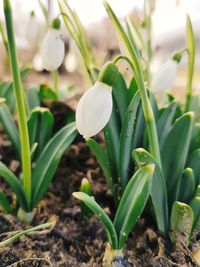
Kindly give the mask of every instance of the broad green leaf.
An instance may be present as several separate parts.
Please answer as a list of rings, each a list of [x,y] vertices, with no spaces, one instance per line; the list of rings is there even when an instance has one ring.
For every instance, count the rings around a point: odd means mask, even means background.
[[[181,180],[179,196],[179,201],[187,203],[192,197],[194,193],[195,189],[195,179],[193,170],[190,168],[186,168],[183,173]]]
[[[198,149],[194,150],[191,154],[188,159],[187,166],[193,169],[195,180],[195,185],[196,187],[199,183],[200,185],[200,149]]]
[[[15,106],[15,99],[13,87],[13,82],[9,82],[11,83],[4,83],[5,86],[2,88],[0,88],[1,92],[0,95],[6,99],[6,102],[9,108],[11,113],[13,113]],[[29,72],[29,68],[23,68],[25,69],[21,69],[20,73],[21,75],[22,80],[28,73]],[[2,89],[4,90],[1,90]]]
[[[30,89],[29,88],[27,92],[27,96],[28,104],[31,111],[33,109],[40,106],[39,90],[38,88],[31,88]]]
[[[199,116],[198,117],[200,110],[200,103],[199,96],[197,95],[195,95],[191,97],[191,100],[190,111],[193,111],[195,113],[197,120]]]
[[[119,153],[119,177],[122,188],[122,190],[124,190],[130,177],[131,166],[130,165],[132,161],[131,158],[131,153],[134,147],[132,147],[136,122],[137,113],[140,101],[140,97],[139,92],[137,92],[132,100],[129,105],[124,119],[120,136]]]
[[[200,123],[198,122],[197,121],[194,125],[193,129],[192,130],[192,134],[190,148],[190,152],[194,152],[192,151],[198,148],[200,148]]]
[[[56,100],[58,99],[57,95],[55,91],[53,91],[53,89],[46,85],[41,85],[39,89],[39,95],[40,101],[45,100]]]
[[[200,198],[199,196],[195,196],[197,197],[194,197],[190,203],[190,205],[192,208],[194,215],[194,219],[193,223],[192,232],[199,230],[200,226]]]
[[[114,185],[113,182],[111,174],[111,170],[110,169],[108,157],[106,149],[102,148],[96,141],[90,138],[88,138],[87,141],[87,143],[90,149],[95,156],[99,164],[100,165],[107,180],[107,182],[109,186],[112,191],[113,195],[115,195]]]
[[[2,206],[4,213],[8,214],[6,213],[11,213],[12,211],[12,209],[9,202],[7,198],[3,193],[3,192],[0,191],[0,206]]]
[[[19,202],[20,206],[26,211],[28,211],[28,206],[24,192],[22,186],[22,184],[18,178],[1,162],[0,163],[0,175],[10,186],[15,193]]]
[[[103,224],[106,230],[109,242],[110,242],[113,249],[117,249],[118,245],[117,235],[114,227],[112,222],[105,212],[104,211],[93,198],[82,192],[75,192],[74,191],[73,196],[82,201],[96,214]]]
[[[161,149],[170,130],[172,126],[173,121],[176,111],[177,106],[176,102],[171,102],[167,108],[163,111],[159,119],[158,120],[157,125],[157,129],[158,137],[160,148]]]
[[[117,81],[114,86],[112,90],[113,94],[113,95],[115,99],[116,106],[120,116],[121,122],[122,124],[126,113],[127,108],[129,104],[129,96],[127,87],[124,79],[122,75],[119,73]]]
[[[136,223],[144,208],[150,192],[152,181],[152,177],[154,169],[154,165],[150,164],[145,166],[138,170],[130,180],[126,187],[119,204],[115,217],[114,222],[114,226],[119,240],[118,249],[122,248],[129,234],[133,227]]]
[[[104,133],[106,144],[106,148],[108,155],[111,172],[112,177],[113,179],[113,181],[116,185],[118,182],[118,166],[119,152],[119,148],[120,128],[120,119],[117,108],[113,97],[113,109],[110,120],[109,121],[105,127],[104,129]]]
[[[169,209],[171,209],[173,202],[177,200],[178,198],[179,191],[182,173],[185,165],[191,138],[191,134],[194,120],[194,115],[192,112],[188,112],[176,120],[165,141],[161,150],[162,167],[164,176],[166,180],[168,196],[169,196]]]
[[[74,140],[77,134],[75,123],[72,123],[59,130],[55,136],[48,142],[39,158],[37,160],[34,168],[32,174],[32,208],[34,208],[48,188],[49,184],[53,177],[63,154]]]
[[[38,153],[41,153],[44,147],[49,140],[52,135],[54,120],[53,114],[51,112],[48,108],[41,107],[37,107],[32,110],[32,111],[28,120],[28,126],[30,142],[30,146],[33,146],[34,143],[38,143],[37,150]]]
[[[132,143],[132,147],[137,148],[143,146],[144,137],[145,127],[145,122],[143,110],[142,103],[140,103],[138,110],[138,112],[136,122],[134,134]]]
[[[129,104],[130,102],[138,90],[137,82],[136,81],[134,76],[133,76],[128,89],[129,97]]]
[[[13,83],[9,83],[5,89],[6,89],[4,93],[3,92],[3,96],[6,100],[6,102],[9,108],[11,113],[13,113],[15,108],[15,100],[13,88]]]
[[[9,85],[9,83],[4,81],[0,83],[0,97],[4,98],[4,95]]]
[[[154,209],[157,225],[159,232],[165,235],[167,234],[169,221],[168,220],[169,215],[168,208],[168,199],[165,180],[159,166],[158,165],[152,155],[142,148],[139,148],[133,151],[133,157],[140,168],[143,166],[147,164],[153,164],[155,165],[155,169],[153,174],[152,183],[150,194],[152,201]]]
[[[195,195],[193,196],[197,196],[200,197],[200,185],[198,185],[196,191],[195,190]]]
[[[188,205],[184,203],[176,201],[175,201],[172,208],[170,222],[170,238],[172,242],[172,243],[177,244],[177,243],[184,244],[187,246],[189,243],[194,218],[192,208]]]
[[[4,98],[0,98],[0,121],[2,124],[5,131],[9,138],[12,143],[14,149],[19,159],[20,157],[20,146],[19,133],[17,127],[15,123],[12,115],[6,103]]]

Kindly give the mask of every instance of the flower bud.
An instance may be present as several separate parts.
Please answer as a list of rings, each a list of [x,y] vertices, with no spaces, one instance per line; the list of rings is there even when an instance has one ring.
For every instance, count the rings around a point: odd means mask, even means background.
[[[171,59],[167,61],[162,65],[161,65],[158,71],[152,76],[151,87],[151,88],[154,93],[161,92],[165,92],[169,89],[171,88],[175,81],[177,73],[178,68],[178,64],[177,60],[173,59]]]
[[[53,20],[52,26],[55,28],[50,28],[46,34],[42,43],[41,50],[41,56],[43,67],[48,71],[53,71],[59,68],[62,63],[64,59],[65,51],[64,43],[60,36],[60,28],[56,26],[60,25],[57,20]]]
[[[93,136],[97,134],[105,127],[109,120],[112,112],[112,108],[113,104],[112,99],[112,87],[116,81],[118,76],[118,69],[113,63],[109,62],[109,63],[105,64],[100,72],[98,81],[82,96],[78,104],[76,112],[76,122],[77,128],[79,132],[84,138],[88,138]]]

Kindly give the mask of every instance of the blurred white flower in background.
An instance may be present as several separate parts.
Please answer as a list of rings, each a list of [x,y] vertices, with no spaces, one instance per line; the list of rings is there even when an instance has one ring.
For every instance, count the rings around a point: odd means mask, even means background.
[[[29,43],[29,45],[34,45],[37,41],[38,43],[38,39],[40,26],[39,22],[34,11],[33,10],[30,14],[26,28],[25,32],[25,36],[27,40]]]
[[[64,42],[61,38],[60,30],[50,28],[46,34],[42,43],[40,52],[41,54],[41,58],[43,67],[48,71],[53,71],[59,68],[62,63],[64,59],[65,53],[65,47]]]
[[[151,90],[155,93],[162,92],[164,93],[172,87],[175,81],[177,75],[178,65],[177,61],[173,60],[174,59],[170,59],[164,63],[159,67],[158,71],[152,74],[151,86]]]

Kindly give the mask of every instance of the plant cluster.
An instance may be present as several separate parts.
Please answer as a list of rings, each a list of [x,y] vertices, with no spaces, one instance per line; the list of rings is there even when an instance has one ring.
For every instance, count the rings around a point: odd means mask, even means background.
[[[187,16],[186,47],[176,53],[165,63],[160,68],[158,72],[152,75],[150,69],[153,52],[151,45],[151,16],[152,8],[149,1],[145,1],[143,28],[146,30],[147,41],[144,40],[139,28],[132,18],[125,20],[125,26],[121,23],[108,3],[104,1],[105,8],[118,34],[123,46],[123,53],[116,56],[112,61],[106,62],[100,69],[96,66],[91,47],[83,27],[75,11],[73,11],[66,0],[58,0],[60,11],[67,29],[78,47],[84,65],[92,86],[81,98],[77,106],[76,114],[69,114],[66,125],[54,133],[54,117],[50,110],[41,106],[41,101],[47,98],[55,100],[59,98],[58,84],[58,69],[64,58],[64,44],[60,36],[61,23],[58,16],[51,24],[47,19],[49,27],[41,47],[41,58],[45,69],[52,72],[55,79],[54,90],[45,85],[30,89],[27,94],[23,91],[22,80],[23,76],[27,74],[27,69],[20,71],[17,58],[10,1],[4,0],[4,10],[7,33],[7,38],[2,34],[5,46],[8,51],[13,81],[9,83],[4,82],[0,84],[0,121],[12,144],[17,157],[21,165],[21,173],[17,176],[0,161],[0,175],[10,186],[18,199],[15,206],[11,205],[4,193],[0,191],[0,203],[6,213],[15,213],[20,220],[30,223],[34,216],[34,210],[46,191],[55,173],[63,154],[74,140],[78,131],[86,141],[102,169],[115,202],[115,213],[113,222],[94,199],[91,186],[87,179],[83,179],[79,192],[74,192],[73,196],[82,201],[81,209],[85,220],[91,215],[90,210],[97,215],[103,224],[107,235],[108,243],[104,258],[104,264],[111,264],[116,257],[123,255],[123,249],[129,234],[138,220],[145,208],[150,205],[153,218],[161,235],[169,237],[174,244],[180,243],[187,246],[198,230],[200,225],[200,127],[199,114],[200,108],[199,97],[193,95],[192,85],[195,59],[195,45],[191,19]],[[173,84],[183,53],[188,53],[188,70],[185,103],[179,103],[173,95],[165,93]],[[124,60],[129,65],[132,72],[130,86],[118,66],[119,60]],[[167,94],[167,100],[163,108],[155,97],[157,91]],[[105,145],[100,144],[92,137],[98,134],[103,129]],[[17,115],[18,127],[14,119],[15,112]],[[50,226],[41,224],[41,228]],[[11,241],[21,235],[17,234]],[[75,116],[76,122],[72,121]]]

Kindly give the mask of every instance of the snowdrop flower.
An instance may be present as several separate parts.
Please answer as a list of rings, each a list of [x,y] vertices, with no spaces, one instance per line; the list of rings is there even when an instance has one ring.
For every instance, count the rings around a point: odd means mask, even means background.
[[[98,81],[82,96],[78,104],[76,112],[76,122],[77,128],[79,132],[84,138],[88,138],[93,136],[100,132],[104,128],[108,122],[110,118],[112,111],[113,104],[112,101],[112,88],[118,76],[118,70],[116,66],[111,63],[107,63],[104,67],[100,73]]]
[[[30,15],[26,29],[25,34],[27,41],[31,44],[35,43],[37,39],[39,31],[39,25],[34,11],[33,10],[30,14]]]
[[[46,34],[42,43],[41,50],[41,58],[44,69],[48,71],[53,71],[59,68],[62,63],[64,59],[65,53],[65,48],[64,43],[60,36],[60,21],[59,19],[55,19],[52,24],[52,26],[48,31]]]
[[[162,65],[160,67],[158,71],[152,76],[151,87],[151,88],[154,93],[161,92],[165,92],[169,89],[171,88],[175,81],[177,73],[178,67],[178,62],[179,64],[181,57],[180,58],[180,54],[177,53],[173,58],[167,61]]]

